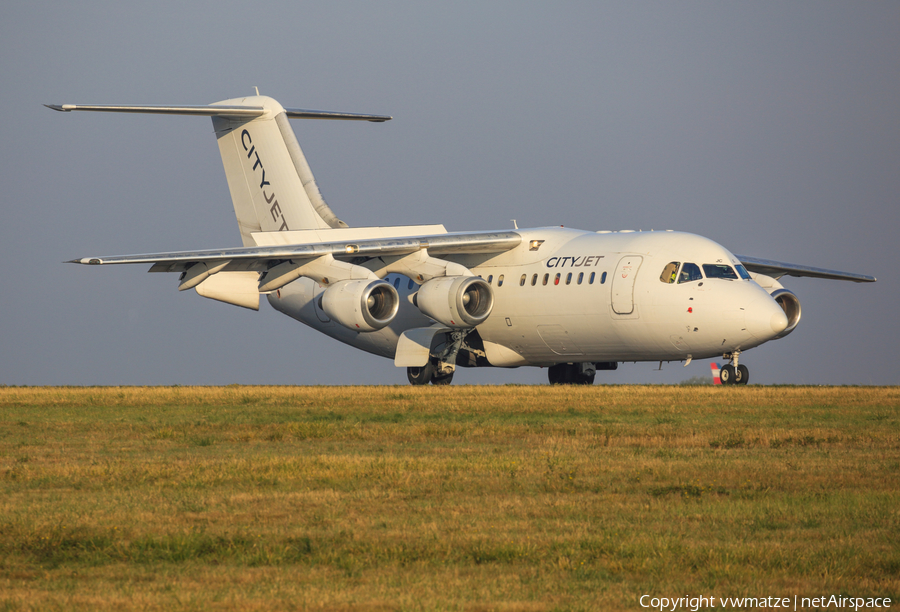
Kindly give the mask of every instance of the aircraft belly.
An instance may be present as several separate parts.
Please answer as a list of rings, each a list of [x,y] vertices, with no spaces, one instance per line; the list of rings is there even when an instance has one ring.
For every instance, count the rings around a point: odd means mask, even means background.
[[[584,354],[582,350],[578,345],[574,334],[570,334],[568,330],[562,325],[558,324],[550,325],[538,325],[537,330],[538,334],[546,346],[554,353],[558,355],[575,356],[580,356]]]
[[[592,315],[540,315],[509,317],[512,326],[505,323],[501,326],[485,324],[479,327],[479,332],[484,340],[505,346],[517,352],[533,365],[547,365],[561,361],[560,357],[567,357],[574,361],[620,361],[643,358],[647,352],[631,340],[632,334],[624,334],[613,326],[605,314],[596,313]],[[654,355],[658,352],[653,349],[648,353]]]

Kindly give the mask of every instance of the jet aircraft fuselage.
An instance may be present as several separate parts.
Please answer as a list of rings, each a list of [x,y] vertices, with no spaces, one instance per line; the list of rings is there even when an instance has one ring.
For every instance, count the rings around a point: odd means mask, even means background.
[[[696,235],[670,231],[632,232],[593,232],[553,227],[515,231],[523,237],[520,248],[491,256],[463,255],[446,257],[466,267],[493,287],[494,306],[490,317],[476,329],[493,356],[489,363],[496,366],[552,366],[565,360],[611,363],[623,361],[676,361],[714,357],[755,347],[781,334],[789,326],[785,311],[745,272],[739,273],[740,260],[717,243]],[[400,310],[390,325],[376,332],[359,334],[331,321],[316,304],[325,287],[311,280],[296,282],[268,295],[268,302],[277,310],[339,340],[369,352],[394,359],[399,337],[407,330],[433,325],[411,302],[420,285],[402,274],[392,273],[384,277],[400,293]],[[701,271],[699,276],[679,275],[679,268],[692,265]],[[704,266],[713,271],[714,277],[702,275]],[[506,354],[493,347],[507,347],[513,352]],[[538,249],[528,247],[537,241]]]
[[[352,228],[336,216],[322,196],[288,120],[298,118],[386,121],[391,117],[283,108],[276,100],[258,95],[199,106],[162,106],[54,105],[54,110],[211,116],[243,246],[223,249],[75,259],[73,264],[149,264],[151,272],[180,272],[178,290],[194,289],[201,296],[257,311],[262,294],[275,309],[327,335],[405,367],[411,384],[449,384],[457,367],[548,366],[550,383],[593,383],[596,371],[615,369],[621,361],[684,361],[721,356],[731,362],[719,371],[723,384],[747,383],[750,371],[738,359],[743,351],[793,332],[800,319],[800,300],[778,282],[784,275],[867,282],[876,280],[869,276],[735,255],[707,238],[674,231],[586,231],[554,227],[449,234],[442,225]]]

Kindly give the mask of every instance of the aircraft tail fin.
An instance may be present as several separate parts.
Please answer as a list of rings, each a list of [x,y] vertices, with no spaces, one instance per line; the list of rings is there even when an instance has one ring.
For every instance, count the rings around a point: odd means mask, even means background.
[[[357,114],[284,108],[272,98],[258,95],[224,101],[204,106],[72,105],[47,105],[50,109],[66,112],[79,110],[90,111],[211,116],[244,246],[255,246],[254,232],[343,228],[348,226],[334,214],[321,195],[310,168],[289,123],[289,118],[357,120],[380,122],[390,120],[389,116]]]
[[[248,119],[223,115],[213,116],[213,123],[244,246],[256,245],[251,233],[258,232],[343,228],[349,226],[338,218],[323,198],[304,154],[289,123],[289,117],[306,118],[357,119],[373,121],[386,121],[388,117],[284,109],[273,99],[261,96],[225,101],[218,104],[240,106],[249,105],[262,107],[265,111],[261,116]]]

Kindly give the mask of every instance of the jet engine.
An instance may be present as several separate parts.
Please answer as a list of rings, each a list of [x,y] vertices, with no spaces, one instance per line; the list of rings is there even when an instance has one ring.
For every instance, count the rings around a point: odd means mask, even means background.
[[[801,308],[800,301],[794,293],[784,288],[772,288],[768,290],[771,296],[782,308],[788,320],[788,324],[784,331],[775,338],[781,338],[787,335],[793,331],[799,323],[801,316]]]
[[[367,332],[377,331],[387,326],[397,314],[399,305],[399,297],[395,288],[384,280],[346,280],[336,282],[323,292],[320,298],[321,309],[334,321],[354,331]]]
[[[471,328],[483,323],[491,313],[493,302],[493,295],[490,285],[479,277],[469,276],[447,276],[434,278],[424,283],[414,296],[414,304],[427,316],[447,326],[458,329]]]

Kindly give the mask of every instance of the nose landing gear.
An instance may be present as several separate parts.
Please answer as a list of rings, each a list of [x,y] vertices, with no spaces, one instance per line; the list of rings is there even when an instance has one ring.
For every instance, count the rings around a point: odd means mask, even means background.
[[[749,381],[749,371],[746,365],[738,364],[738,358],[741,351],[736,351],[732,353],[727,353],[723,355],[723,359],[730,359],[731,363],[722,367],[720,373],[720,380],[723,385],[746,385]]]

